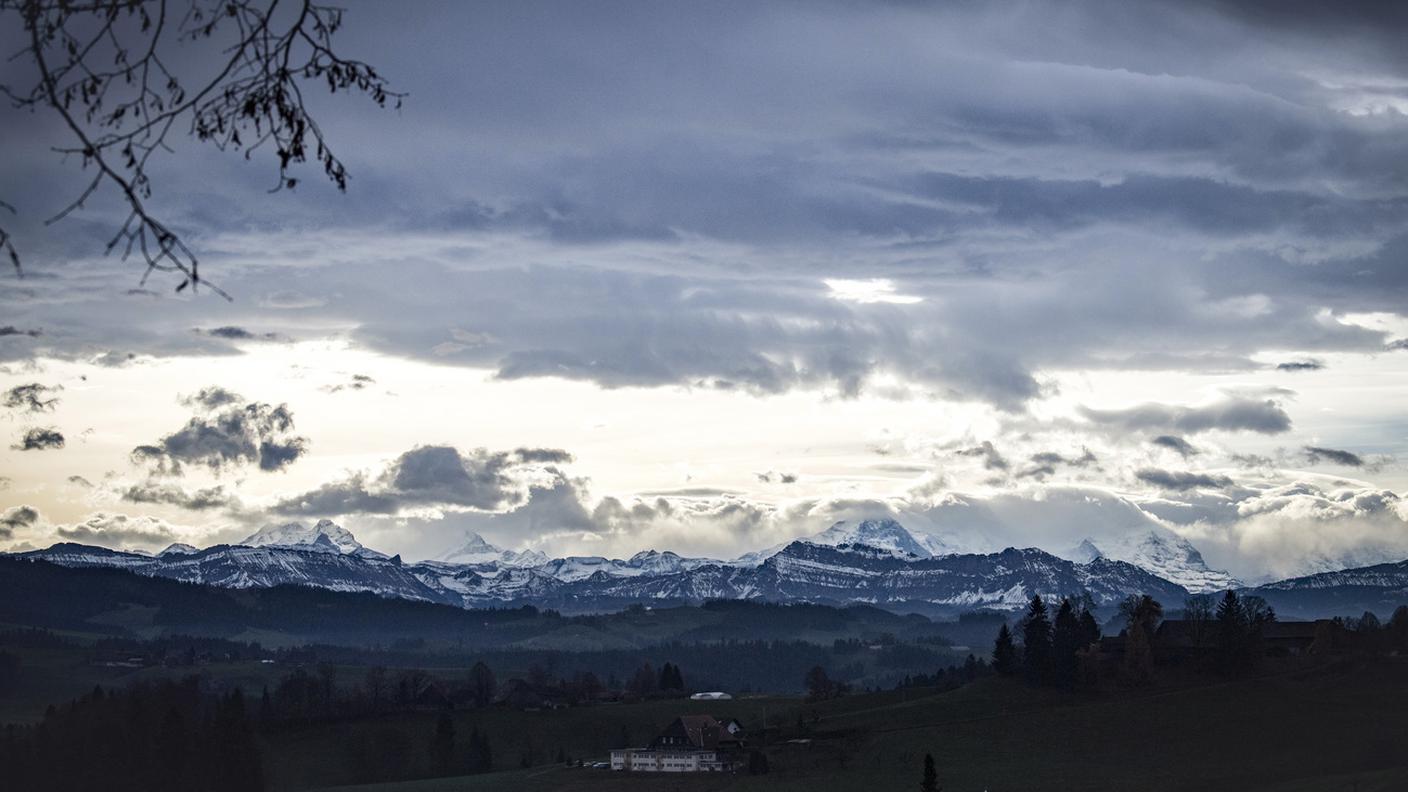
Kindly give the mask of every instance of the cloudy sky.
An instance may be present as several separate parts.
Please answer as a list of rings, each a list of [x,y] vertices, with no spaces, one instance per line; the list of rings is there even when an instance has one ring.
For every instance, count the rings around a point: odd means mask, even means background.
[[[334,518],[370,546],[414,558],[437,555],[470,529],[503,546],[622,556],[650,547],[727,557],[821,530],[836,519],[890,514],[972,551],[1019,545],[1064,551],[1081,540],[1164,526],[1192,539],[1212,564],[1250,579],[1408,556],[1408,225],[1408,19],[1377,4],[1247,3],[412,3],[351,3],[338,42],[409,94],[401,110],[380,110],[362,97],[309,93],[309,101],[352,178],[340,195],[309,165],[297,190],[272,193],[274,159],[181,142],[154,168],[151,206],[200,253],[203,273],[235,298],[186,292],[102,251],[122,217],[114,195],[101,193],[59,224],[42,224],[92,177],[49,149],[67,141],[54,117],[6,109],[0,179],[25,274],[0,273],[0,548],[22,549],[64,540],[145,549],[236,540],[266,523]],[[22,65],[5,63],[5,81],[23,82]]]

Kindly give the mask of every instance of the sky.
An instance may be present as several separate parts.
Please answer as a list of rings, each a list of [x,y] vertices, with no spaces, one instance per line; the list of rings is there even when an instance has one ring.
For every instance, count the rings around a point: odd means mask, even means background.
[[[437,556],[474,530],[502,547],[623,557],[648,548],[727,558],[820,531],[836,520],[891,516],[969,552],[1028,545],[1064,553],[1082,540],[1169,529],[1193,541],[1211,564],[1253,581],[1408,556],[1408,137],[1408,13],[1377,3],[511,3],[351,3],[335,41],[407,94],[400,109],[379,109],[364,97],[307,90],[309,106],[352,176],[344,195],[303,165],[298,189],[273,192],[275,162],[182,139],[153,166],[151,207],[199,253],[203,274],[234,299],[177,287],[102,249],[123,216],[110,190],[54,225],[41,222],[80,192],[92,172],[52,151],[66,133],[52,116],[4,108],[0,182],[25,274],[0,273],[0,549],[23,550],[66,540],[133,549],[236,541],[265,524],[333,518],[369,546],[413,559]],[[188,45],[172,61],[197,73],[209,63]],[[25,82],[23,62],[5,62],[3,83]]]

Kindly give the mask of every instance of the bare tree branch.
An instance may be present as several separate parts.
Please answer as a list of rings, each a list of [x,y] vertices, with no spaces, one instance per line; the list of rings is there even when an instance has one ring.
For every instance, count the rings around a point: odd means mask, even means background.
[[[369,64],[337,55],[331,42],[342,22],[342,9],[305,0],[185,0],[179,18],[168,7],[179,0],[0,0],[0,16],[19,15],[29,44],[11,59],[31,61],[38,78],[25,89],[2,83],[0,89],[16,109],[49,109],[62,118],[74,141],[54,148],[58,154],[80,156],[83,168],[96,171],[86,187],[44,223],[51,226],[79,210],[104,184],[117,188],[130,213],[106,246],[107,253],[121,247],[123,259],[139,253],[145,265],[142,283],[155,271],[182,275],[177,291],[204,285],[228,300],[230,296],[201,276],[197,257],[175,232],[152,213],[147,204],[153,193],[147,167],[156,151],[171,152],[167,137],[179,123],[189,135],[223,150],[243,149],[247,159],[262,146],[274,148],[279,174],[273,192],[298,186],[290,169],[314,156],[328,179],[345,192],[349,176],[305,106],[300,81],[325,82],[330,92],[351,91],[368,95],[378,106],[399,105],[402,99]],[[192,82],[171,66],[171,56],[182,46],[213,62],[213,76]],[[11,234],[0,226],[0,246],[8,252],[17,272],[22,272]]]

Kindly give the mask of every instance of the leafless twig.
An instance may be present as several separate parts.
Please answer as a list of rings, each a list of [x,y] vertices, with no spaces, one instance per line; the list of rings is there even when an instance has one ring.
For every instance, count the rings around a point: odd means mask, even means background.
[[[5,83],[0,90],[17,109],[51,109],[62,119],[75,142],[53,147],[58,154],[78,156],[94,174],[77,196],[44,223],[51,226],[79,210],[105,184],[117,189],[130,212],[105,249],[121,249],[124,259],[137,252],[145,264],[142,283],[155,271],[181,275],[176,292],[204,285],[228,300],[230,296],[201,276],[196,254],[147,207],[153,191],[146,166],[157,151],[171,151],[166,138],[179,123],[192,136],[224,150],[243,149],[247,158],[260,147],[272,147],[280,165],[274,191],[297,187],[291,168],[313,156],[340,191],[347,189],[348,171],[329,146],[317,121],[306,111],[301,82],[325,83],[329,90],[365,93],[379,106],[400,105],[401,98],[369,64],[337,55],[331,41],[342,22],[342,9],[305,0],[184,0],[179,17],[171,12],[179,0],[0,0],[0,17],[18,15],[28,36],[28,45],[10,60],[30,60],[37,77],[26,90]],[[194,82],[181,75],[199,67],[173,65],[179,56],[212,63],[213,76]],[[7,251],[17,272],[22,272],[11,234],[0,226],[0,246]]]

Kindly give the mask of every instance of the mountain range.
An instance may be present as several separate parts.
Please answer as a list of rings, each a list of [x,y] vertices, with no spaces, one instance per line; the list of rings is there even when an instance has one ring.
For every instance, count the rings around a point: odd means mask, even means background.
[[[695,602],[724,599],[841,604],[859,603],[943,611],[979,608],[1016,609],[1035,595],[1056,597],[1088,593],[1099,605],[1110,605],[1132,594],[1150,594],[1175,607],[1189,594],[1239,587],[1230,574],[1210,569],[1194,546],[1172,533],[1146,532],[1114,542],[1085,540],[1062,557],[1034,548],[1009,548],[993,553],[956,553],[936,537],[913,533],[893,519],[838,522],[818,534],[731,560],[683,557],[670,551],[643,551],[626,560],[584,555],[550,559],[540,551],[501,550],[475,534],[467,534],[460,546],[434,559],[411,564],[363,546],[349,531],[328,520],[267,526],[237,544],[204,548],[174,545],[153,556],[65,542],[17,556],[73,567],[116,567],[140,574],[226,588],[262,588],[288,584],[471,607],[531,604],[571,612],[600,612],[639,602]],[[1408,562],[1281,581],[1255,591],[1303,607],[1334,601],[1333,592],[1352,587],[1361,599],[1368,587],[1391,599],[1408,590]]]

